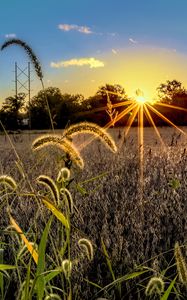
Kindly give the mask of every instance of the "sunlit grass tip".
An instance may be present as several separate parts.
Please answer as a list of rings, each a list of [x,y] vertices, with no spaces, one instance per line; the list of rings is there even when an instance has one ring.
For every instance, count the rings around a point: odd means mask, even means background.
[[[13,45],[17,45],[22,47],[25,50],[29,57],[33,65],[37,75],[42,82],[43,75],[40,63],[37,57],[30,46],[26,43],[23,41],[19,39],[14,38],[7,41],[1,46],[1,50],[3,50],[9,46]]]
[[[57,182],[67,182],[70,178],[70,170],[67,168],[65,167],[61,169],[58,174],[57,178]]]
[[[10,189],[15,190],[17,189],[17,184],[14,179],[10,176],[6,175],[1,175],[0,178],[0,184],[3,184],[10,188]]]
[[[66,259],[67,260],[63,260],[62,263],[62,267],[64,275],[66,279],[70,278],[72,270],[72,262],[70,260]]]
[[[93,249],[93,245],[92,245],[91,241],[85,238],[80,238],[82,239],[79,239],[78,243],[79,247],[83,250],[87,257],[90,261],[93,260],[94,253]]]
[[[69,190],[65,188],[61,188],[60,191],[60,192],[68,206],[70,212],[72,213],[73,211],[74,203],[73,205],[73,200],[71,194]]]
[[[164,288],[165,284],[162,278],[160,277],[152,277],[149,281],[146,287],[145,292],[146,296],[154,296],[156,294],[160,295],[164,292]]]
[[[19,226],[11,215],[9,213],[10,223],[17,232],[22,240],[25,244],[28,250],[32,256],[36,264],[38,263],[38,255],[37,251],[33,248],[32,244],[28,241],[26,237]]]
[[[117,148],[115,143],[113,139],[107,131],[106,133],[106,130],[99,126],[93,123],[89,122],[83,122],[73,125],[72,124],[69,128],[65,129],[63,134],[65,137],[72,136],[82,133],[87,133],[92,134],[99,138],[113,153],[117,152]]]
[[[26,244],[25,243],[24,245],[22,240],[22,244],[23,244],[20,250],[18,251],[17,255],[17,259],[20,259],[28,253],[26,252],[29,252]],[[30,244],[37,253],[38,253],[38,245],[34,242],[29,242]],[[12,228],[14,228],[13,225]]]
[[[61,137],[57,135],[44,135],[34,140],[34,141],[32,144],[32,150],[34,151],[39,150],[47,146],[51,146],[49,145],[55,146],[60,149],[69,154],[71,160],[78,166],[82,169],[84,167],[84,163],[80,154],[74,145],[66,139]]]
[[[187,284],[187,266],[183,256],[178,242],[176,242],[175,245],[174,254],[176,262],[178,274],[179,275],[179,279],[183,284]]]
[[[59,191],[53,179],[48,176],[42,175],[41,175],[36,179],[38,183],[43,185],[49,189],[53,198],[55,202],[55,204],[58,204],[60,200],[60,196]]]

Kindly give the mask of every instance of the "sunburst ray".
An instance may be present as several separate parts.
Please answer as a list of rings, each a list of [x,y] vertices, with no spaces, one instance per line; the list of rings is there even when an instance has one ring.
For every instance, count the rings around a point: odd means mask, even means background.
[[[151,105],[147,103],[147,105],[150,109],[151,110],[156,114],[162,119],[170,125],[171,125],[176,129],[181,132],[181,133],[186,134],[184,131],[177,126],[171,121],[157,110],[152,106]]]
[[[179,131],[183,134],[187,134],[183,130],[176,125],[153,106],[158,105],[156,106],[165,107],[179,110],[187,112],[187,109],[175,105],[149,101],[145,98],[143,93],[139,90],[136,90],[136,98],[123,101],[113,104],[111,100],[108,101],[110,105],[110,109],[121,107],[125,108],[116,116],[115,120],[110,120],[104,127],[104,129],[107,129],[114,125],[125,116],[130,113],[131,114],[127,121],[126,125],[126,129],[124,131],[124,138],[121,144],[120,149],[129,132],[132,125],[137,115],[138,117],[138,138],[139,160],[140,171],[139,175],[140,197],[141,202],[143,205],[144,183],[144,115],[152,126],[164,150],[166,150],[166,147],[160,134],[160,133],[150,112],[151,111],[168,124],[173,127]],[[92,142],[95,138],[91,138],[79,145],[79,149],[81,150],[86,146]],[[106,96],[109,97],[109,94],[117,96],[121,98],[126,96],[116,92],[106,91]],[[103,107],[95,109],[89,112],[95,112],[109,109],[107,105]]]
[[[117,122],[130,112],[130,111],[134,109],[134,108],[137,104],[133,102],[129,105],[129,106],[118,115],[115,120],[115,124]],[[91,138],[86,141],[78,146],[79,151],[83,150],[83,148],[84,148],[88,145],[94,140],[95,140],[95,137]],[[109,122],[102,128],[106,129],[110,128],[113,124],[114,122],[113,120]]]
[[[135,108],[133,109],[131,114],[129,118],[128,119],[126,126],[127,127],[124,131],[124,137],[120,145],[119,146],[120,150],[125,141],[131,127],[138,113],[139,108],[139,104],[136,104]]]
[[[144,108],[145,114],[150,124],[151,125],[152,125],[161,143],[164,148],[165,146],[165,145],[161,136],[152,117],[145,103]]]
[[[173,105],[164,103],[156,102],[155,104],[159,106],[167,107],[170,108],[179,110],[187,112],[187,109],[185,108]]]

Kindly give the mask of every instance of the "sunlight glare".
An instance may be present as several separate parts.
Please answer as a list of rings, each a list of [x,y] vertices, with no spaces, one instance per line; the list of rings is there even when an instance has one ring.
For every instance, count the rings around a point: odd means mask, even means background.
[[[144,104],[147,100],[146,101],[145,97],[141,96],[136,96],[135,100],[140,104]]]
[[[135,93],[136,94],[135,97],[136,102],[138,102],[138,104],[143,104],[148,101],[146,99],[144,96],[144,93],[139,89],[137,89]]]

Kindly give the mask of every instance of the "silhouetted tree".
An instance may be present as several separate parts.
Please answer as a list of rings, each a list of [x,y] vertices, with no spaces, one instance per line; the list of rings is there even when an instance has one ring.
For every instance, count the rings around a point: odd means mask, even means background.
[[[113,84],[106,84],[100,87],[99,88],[96,94],[96,95],[101,96],[106,102],[107,100],[107,91],[110,98],[111,102],[118,102],[123,100],[124,102],[124,98],[127,98],[127,96],[124,89],[121,85],[117,84],[111,85]]]
[[[179,97],[185,96],[187,95],[187,91],[185,89],[182,85],[182,83],[176,80],[171,80],[173,81],[167,80],[166,83],[161,83],[157,89],[159,98],[161,102],[171,104],[175,104],[176,100],[180,98]]]
[[[182,83],[176,80],[167,80],[167,82],[165,83],[160,84],[160,85],[157,89],[160,102],[174,106],[176,106],[187,109],[187,91],[182,85]],[[165,116],[176,124],[183,125],[187,124],[187,112],[167,107],[169,108],[163,107],[164,108],[159,107],[159,109]]]
[[[32,127],[40,129],[45,128],[50,128],[50,120],[47,106],[46,101],[46,96],[48,101],[48,102],[51,113],[53,124],[55,128],[61,128],[65,126],[70,119],[70,122],[74,122],[76,118],[76,112],[80,112],[82,104],[84,100],[83,96],[79,94],[75,95],[66,94],[62,94],[59,88],[53,87],[49,87],[44,90],[39,91],[38,94],[31,99],[30,111],[31,113]]]
[[[24,106],[26,95],[25,93],[18,93],[18,95],[16,96],[11,96],[6,98],[3,103],[0,112],[0,118],[3,123],[7,129],[16,129],[20,127],[21,127],[21,121],[22,117],[20,111]]]
[[[126,93],[124,88],[121,85],[117,84],[111,85],[113,84],[105,84],[99,88],[95,95],[90,97],[86,102],[87,107],[89,107],[88,113],[86,117],[88,118],[86,119],[92,120],[100,125],[104,125],[109,122],[110,118],[107,112],[108,108],[107,107],[108,104],[114,104],[118,103],[122,101],[128,100],[128,97]],[[120,109],[120,107],[117,109],[119,113],[123,108],[121,107]],[[121,121],[124,122],[124,120]]]

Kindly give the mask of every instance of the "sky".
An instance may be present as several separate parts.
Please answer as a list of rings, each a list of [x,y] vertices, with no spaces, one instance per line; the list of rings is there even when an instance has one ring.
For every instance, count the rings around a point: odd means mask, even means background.
[[[175,79],[180,80],[187,89],[187,20],[186,16],[187,6],[187,0],[91,0],[29,0],[0,0],[0,44],[11,38],[18,38],[30,45],[40,61],[43,69],[45,86],[52,86],[59,87],[63,93],[80,93],[87,97],[96,93],[98,87],[107,83],[114,84],[121,84],[129,96],[134,96],[136,89],[141,89],[146,97],[153,98],[160,83]],[[3,50],[0,54],[0,105],[5,98],[14,94],[14,67],[16,61],[21,69],[27,68],[28,58],[23,49],[14,45]],[[32,68],[31,96],[34,96],[42,87]],[[25,82],[25,77],[20,77],[21,83]],[[25,91],[20,88],[20,92]]]

